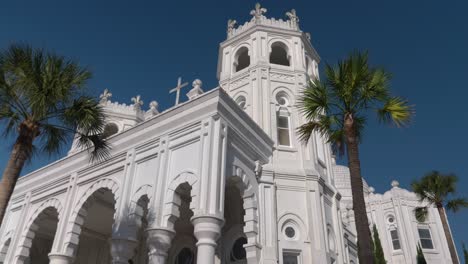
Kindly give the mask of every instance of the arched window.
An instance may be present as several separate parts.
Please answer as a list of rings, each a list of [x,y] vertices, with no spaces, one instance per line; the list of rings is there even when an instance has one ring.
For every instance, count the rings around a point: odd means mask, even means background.
[[[289,103],[289,99],[286,93],[280,91],[276,96],[276,101],[279,106],[279,110],[277,112],[277,127],[278,141],[278,145],[285,146],[291,146],[290,119],[290,114],[288,109]]]
[[[244,247],[244,246],[247,242],[247,239],[244,237],[239,237],[234,243],[231,250],[230,256],[230,260],[233,261],[238,261],[245,260],[246,258],[246,251]]]
[[[175,264],[191,264],[195,263],[194,254],[191,249],[187,248],[183,248],[179,253],[176,258]]]
[[[235,100],[237,104],[238,104],[240,108],[245,109],[246,107],[246,100],[245,96],[241,95],[239,96],[238,96],[236,100]]]
[[[270,63],[280,65],[286,66],[290,66],[290,62],[288,53],[288,49],[286,45],[284,43],[280,42],[276,42],[272,44],[271,48],[270,59]]]
[[[103,137],[106,138],[107,138],[113,135],[118,133],[118,126],[114,123],[109,123],[105,125],[103,133]]]
[[[236,72],[240,71],[246,68],[250,65],[250,60],[249,51],[247,47],[241,47],[236,53],[234,61],[234,65],[235,71]]]

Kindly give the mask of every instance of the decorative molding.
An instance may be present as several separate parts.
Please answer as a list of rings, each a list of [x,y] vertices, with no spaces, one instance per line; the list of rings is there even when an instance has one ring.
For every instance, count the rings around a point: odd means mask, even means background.
[[[270,79],[274,80],[278,80],[282,81],[291,82],[291,83],[295,81],[295,77],[294,75],[286,74],[271,72],[270,73]]]

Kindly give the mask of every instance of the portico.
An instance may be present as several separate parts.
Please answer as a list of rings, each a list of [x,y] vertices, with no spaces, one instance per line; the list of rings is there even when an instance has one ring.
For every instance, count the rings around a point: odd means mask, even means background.
[[[273,142],[236,104],[222,89],[215,89],[147,120],[108,139],[112,145],[111,158],[103,163],[89,165],[85,151],[75,153],[20,179],[9,209],[13,213],[9,213],[1,232],[14,232],[3,263],[52,263],[57,264],[80,263],[231,263],[229,259],[233,246],[237,247],[235,253],[248,263],[257,263],[261,253],[258,237],[261,227],[258,215],[259,205],[258,164],[267,164],[271,155]],[[46,236],[50,241],[50,248],[33,251],[35,240]],[[56,230],[45,230],[39,235],[43,221],[55,221]],[[230,233],[233,241],[219,240],[223,233]],[[226,206],[230,208],[229,213],[225,211]]]

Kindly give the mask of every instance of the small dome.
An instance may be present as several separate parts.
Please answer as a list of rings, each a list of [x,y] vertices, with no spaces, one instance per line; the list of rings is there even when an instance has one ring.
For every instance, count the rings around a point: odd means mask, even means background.
[[[352,197],[351,188],[351,184],[349,168],[345,166],[339,165],[334,165],[333,168],[335,178],[334,179],[335,185],[343,197]],[[363,187],[365,195],[369,194],[369,187],[364,178],[363,181]]]

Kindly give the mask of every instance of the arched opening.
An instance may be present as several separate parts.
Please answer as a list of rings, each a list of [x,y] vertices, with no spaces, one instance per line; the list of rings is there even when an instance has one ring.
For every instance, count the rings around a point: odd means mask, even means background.
[[[34,222],[32,229],[35,229],[34,233],[34,237],[32,241],[28,259],[25,263],[44,264],[49,264],[49,259],[48,255],[51,251],[56,232],[58,221],[58,213],[55,207],[48,207],[40,213]]]
[[[276,42],[271,45],[270,59],[270,63],[273,64],[281,65],[286,66],[290,66],[290,61],[288,53],[288,49],[286,45],[284,43],[280,42]]]
[[[179,210],[179,215],[174,224],[175,236],[172,242],[171,248],[169,250],[169,259],[168,263],[181,264],[192,264],[196,263],[196,239],[193,234],[194,232],[194,228],[190,220],[194,213],[190,208],[190,204],[192,200],[191,193],[192,187],[186,182],[177,187],[175,191],[174,198],[176,201],[180,201]]]
[[[247,263],[246,250],[243,246],[247,244],[247,239],[243,229],[245,224],[244,217],[245,213],[244,204],[240,188],[242,184],[240,177],[231,177],[226,181],[225,196],[225,206],[224,213],[225,223],[222,230],[222,245],[220,245],[224,252],[221,257],[222,259],[221,263],[232,264],[243,264]]]
[[[78,248],[75,263],[110,263],[112,259],[110,253],[110,241],[112,233],[112,227],[114,222],[115,204],[114,194],[108,188],[100,188],[91,195],[84,204],[87,214],[81,227],[81,232],[79,236]]]
[[[131,261],[136,264],[137,263],[149,263],[148,249],[146,241],[147,241],[147,235],[146,230],[148,227],[148,222],[156,216],[150,215],[148,209],[149,199],[147,195],[144,195],[138,200],[136,205],[137,207],[135,217],[138,219],[135,219],[137,223],[137,238],[138,244],[135,250],[135,254]]]
[[[4,262],[9,249],[11,241],[11,238],[8,238],[2,246],[0,252],[0,264],[3,264]]]
[[[236,53],[234,60],[234,64],[235,72],[241,71],[242,70],[246,68],[250,65],[250,60],[249,51],[247,47],[241,47]]]
[[[103,133],[103,137],[106,138],[107,138],[113,135],[118,133],[118,126],[114,123],[109,123],[105,125]]]

